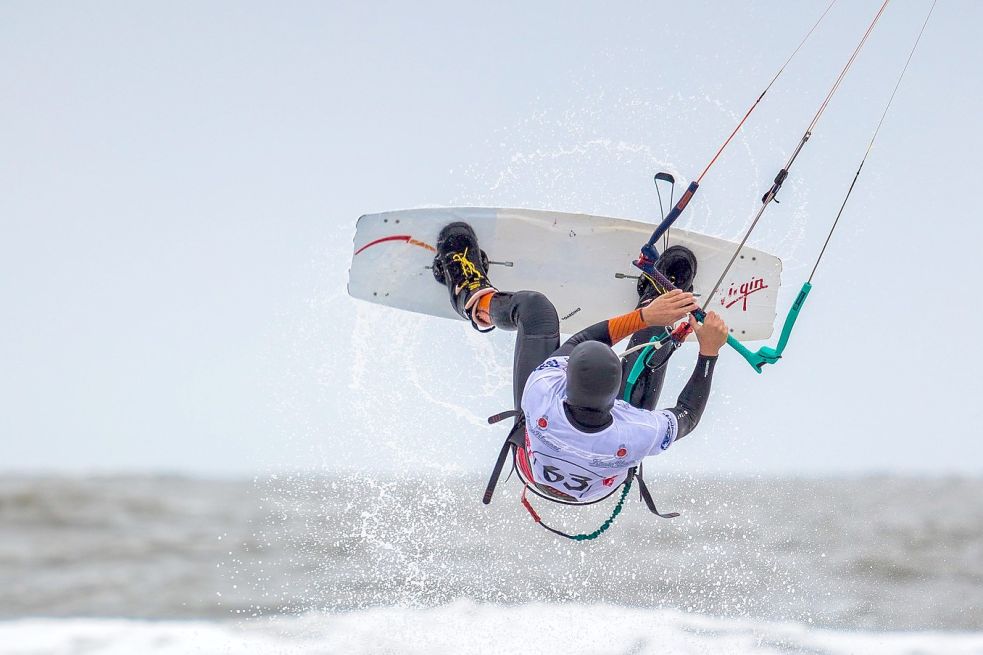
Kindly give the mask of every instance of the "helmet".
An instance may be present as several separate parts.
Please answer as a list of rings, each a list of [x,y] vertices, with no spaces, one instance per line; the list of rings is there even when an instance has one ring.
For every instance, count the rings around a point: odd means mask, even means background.
[[[621,385],[622,377],[622,366],[620,358],[610,347],[598,341],[587,341],[575,346],[569,357],[567,371],[567,403],[572,406],[607,412],[612,408]]]

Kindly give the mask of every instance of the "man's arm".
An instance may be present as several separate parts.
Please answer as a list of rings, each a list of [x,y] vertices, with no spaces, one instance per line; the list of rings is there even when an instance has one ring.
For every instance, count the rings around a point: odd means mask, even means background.
[[[702,327],[692,317],[690,321],[700,345],[700,353],[693,373],[678,398],[676,407],[667,409],[676,416],[678,425],[676,440],[680,439],[690,433],[698,424],[705,408],[709,395],[713,372],[719,351],[726,342],[727,336],[727,328],[722,319],[712,311],[707,313]]]
[[[701,354],[698,358],[695,369],[687,383],[682,390],[678,398],[676,406],[666,409],[677,417],[678,430],[675,440],[681,439],[695,429],[699,422],[708,401],[713,371],[718,356],[706,356]]]
[[[674,323],[696,308],[693,294],[674,290],[658,297],[646,306],[623,315],[594,324],[573,335],[556,351],[550,356],[569,356],[576,345],[590,340],[599,341],[608,346],[612,346],[632,334],[648,326],[664,326]]]

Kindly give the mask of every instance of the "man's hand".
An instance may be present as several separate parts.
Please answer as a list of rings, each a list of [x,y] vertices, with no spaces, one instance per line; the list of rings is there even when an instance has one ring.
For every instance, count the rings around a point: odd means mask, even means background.
[[[722,319],[715,312],[711,311],[706,313],[704,321],[702,325],[696,321],[695,317],[690,317],[690,324],[694,331],[699,342],[699,353],[704,356],[717,356],[720,350],[726,342],[728,337],[728,328]]]
[[[693,294],[676,289],[659,296],[641,309],[641,317],[647,326],[664,326],[671,325],[683,318],[690,312],[697,308]]]

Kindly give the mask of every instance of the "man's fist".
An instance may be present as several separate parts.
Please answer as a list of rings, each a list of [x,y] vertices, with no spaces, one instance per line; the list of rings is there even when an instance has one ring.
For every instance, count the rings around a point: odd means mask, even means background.
[[[693,294],[676,289],[659,296],[641,309],[641,316],[647,326],[668,326],[683,318],[690,312],[697,308]]]
[[[706,312],[702,325],[696,321],[695,317],[690,316],[690,324],[694,331],[699,342],[699,350],[701,355],[708,356],[717,356],[720,350],[726,342],[728,337],[728,328],[722,319],[714,311]]]

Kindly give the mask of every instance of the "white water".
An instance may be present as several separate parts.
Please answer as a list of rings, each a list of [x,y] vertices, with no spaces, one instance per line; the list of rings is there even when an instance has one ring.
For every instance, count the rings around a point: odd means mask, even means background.
[[[842,655],[853,653],[869,655],[977,655],[983,653],[983,633],[935,632],[856,632],[821,630],[798,624],[710,618],[676,611],[636,609],[605,605],[563,604],[533,604],[505,607],[461,600],[439,607],[424,609],[390,607],[335,614],[314,614],[237,622],[142,621],[101,619],[27,619],[0,623],[0,655],[175,655],[189,653],[241,655],[280,653],[315,654],[405,654],[556,653],[707,654],[716,653]]]

